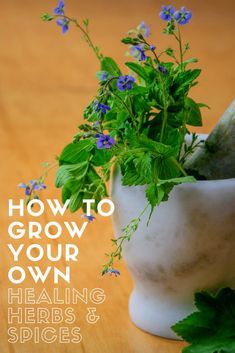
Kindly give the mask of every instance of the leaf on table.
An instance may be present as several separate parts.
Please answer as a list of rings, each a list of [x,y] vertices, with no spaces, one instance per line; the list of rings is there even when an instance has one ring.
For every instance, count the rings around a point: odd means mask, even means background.
[[[183,353],[235,353],[235,291],[230,288],[223,288],[214,295],[204,291],[195,294],[195,305],[198,310],[173,326],[172,327],[173,331],[189,343],[191,344],[183,349]]]

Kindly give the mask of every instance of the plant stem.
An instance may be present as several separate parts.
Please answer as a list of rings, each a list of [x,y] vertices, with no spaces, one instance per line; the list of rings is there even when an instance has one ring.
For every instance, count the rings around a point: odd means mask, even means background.
[[[147,204],[143,210],[139,215],[137,218],[131,220],[129,224],[125,227],[121,236],[120,236],[115,240],[112,242],[116,245],[116,249],[108,255],[109,257],[108,261],[107,262],[103,267],[102,271],[102,275],[103,275],[113,266],[114,260],[117,256],[119,260],[122,256],[122,252],[123,246],[124,241],[130,241],[133,234],[138,228],[141,218],[149,207],[149,203],[147,203]]]
[[[179,162],[173,157],[171,159],[172,161],[181,172],[184,176],[189,176],[187,174]]]
[[[181,70],[183,69],[183,54],[182,45],[181,32],[178,24],[178,28],[179,38],[178,36],[179,42],[180,56]]]
[[[102,59],[103,55],[99,53],[99,51],[97,47],[94,44],[89,34],[86,29],[83,28],[76,19],[70,17],[66,15],[56,15],[53,17],[58,17],[67,19],[69,21],[74,23],[76,27],[80,29],[84,36],[86,41],[91,48],[95,54],[98,60],[100,61]]]
[[[160,142],[164,141],[163,140],[165,129],[167,121],[167,108],[164,108],[163,111],[163,119],[161,131],[160,138]]]

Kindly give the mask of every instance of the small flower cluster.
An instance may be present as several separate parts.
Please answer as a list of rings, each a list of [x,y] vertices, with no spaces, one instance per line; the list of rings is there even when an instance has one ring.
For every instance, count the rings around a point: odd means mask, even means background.
[[[105,133],[98,133],[94,136],[97,138],[96,145],[98,149],[108,149],[112,148],[115,144],[115,140],[112,136],[104,134]],[[133,84],[135,83],[135,79],[134,77],[129,75],[124,75],[126,76],[122,76],[115,78],[117,81],[117,87],[120,92],[131,90],[133,89]],[[94,111],[100,113],[101,115],[101,120],[95,122],[94,125],[95,129],[99,125],[102,120],[103,116],[109,111],[112,109],[109,105],[102,103],[98,101],[94,101],[93,107]],[[106,81],[106,79],[109,76],[107,72],[103,71],[102,74],[103,81]],[[115,79],[112,76],[111,79]]]
[[[29,202],[33,196],[34,199],[38,199],[37,191],[39,191],[45,189],[46,189],[46,185],[40,180],[31,180],[28,184],[24,183],[21,183],[17,186],[20,188],[25,189],[25,195],[27,198],[26,197],[26,202]]]
[[[173,6],[164,6],[166,5],[162,6],[162,11],[160,12],[160,16],[162,20],[166,21],[170,22],[168,21],[176,20],[177,23],[181,25],[185,25],[191,20],[192,16],[192,12],[187,10],[186,9],[183,5],[180,10],[175,11]]]
[[[62,32],[65,33],[68,31],[69,27],[69,19],[66,18],[66,17],[62,17],[64,18],[58,19],[56,23],[61,27],[62,27]],[[59,16],[64,16],[64,1],[60,0],[58,5],[54,10],[54,15]]]
[[[108,105],[97,102],[95,102],[94,105],[94,110],[98,112],[102,112],[100,113],[104,115],[108,110],[109,112],[111,108]]]

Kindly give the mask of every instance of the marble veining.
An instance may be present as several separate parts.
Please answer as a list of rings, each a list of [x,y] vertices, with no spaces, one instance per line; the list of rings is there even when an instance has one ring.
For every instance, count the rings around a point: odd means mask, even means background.
[[[130,241],[124,245],[124,256],[134,281],[134,288],[129,300],[129,310],[132,321],[140,328],[153,334],[170,338],[176,338],[175,334],[171,331],[170,326],[188,314],[193,310],[193,294],[196,290],[213,289],[227,285],[235,287],[235,179],[200,181],[194,184],[186,184],[175,187],[168,201],[163,203],[154,211],[149,226],[146,225],[148,214],[143,217],[138,229]],[[112,185],[112,198],[116,206],[113,222],[116,234],[121,234],[121,230],[133,218],[139,215],[146,204],[145,187],[125,187],[121,185],[121,177],[118,172],[114,175]]]

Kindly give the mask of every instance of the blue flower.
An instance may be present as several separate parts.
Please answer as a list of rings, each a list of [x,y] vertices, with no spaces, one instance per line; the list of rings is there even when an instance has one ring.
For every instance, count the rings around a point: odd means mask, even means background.
[[[150,30],[149,25],[148,27],[144,21],[143,21],[138,25],[137,30],[146,37],[149,37],[150,35]]]
[[[137,44],[139,45],[132,46],[131,49],[131,54],[132,56],[140,61],[144,61],[146,60],[146,56],[144,50],[144,45],[142,44]]]
[[[156,48],[156,46],[152,45],[149,46],[149,47],[151,51],[154,51]]]
[[[163,66],[159,65],[158,68],[158,69],[161,73],[166,74],[167,73],[167,69]]]
[[[179,23],[181,25],[185,25],[190,21],[192,17],[192,13],[191,11],[187,11],[185,7],[181,7],[181,10],[177,11],[174,13],[174,17],[178,24]]]
[[[46,185],[43,183],[36,180],[31,180],[30,183],[33,190],[41,190],[46,189]]]
[[[103,114],[106,114],[106,112],[111,110],[111,109],[108,105],[97,102],[96,103],[95,101],[94,106],[95,111],[99,111]]]
[[[30,196],[32,192],[32,191],[36,191],[44,189],[46,189],[46,185],[43,183],[36,180],[32,180],[28,183],[30,184],[21,183],[17,186],[20,188],[24,188],[25,190],[25,194],[26,196]]]
[[[63,15],[64,13],[64,3],[63,1],[59,1],[59,2],[58,6],[54,9],[54,14],[57,15]]]
[[[66,18],[62,18],[64,19],[60,19],[56,21],[57,25],[61,26],[62,28],[62,32],[65,33],[68,31],[69,27],[69,20]]]
[[[108,72],[104,71],[102,71],[100,75],[100,80],[102,81],[106,81],[107,80],[109,75]]]
[[[80,216],[86,218],[89,222],[93,222],[91,221],[95,220],[95,216],[91,215],[83,214],[84,215]]]
[[[174,7],[170,5],[171,6],[164,6],[166,5],[162,6],[162,10],[159,15],[160,15],[161,19],[165,21],[170,21],[172,19],[174,12]]]
[[[108,268],[103,274],[110,274],[110,275],[114,274],[116,276],[114,277],[120,276],[120,271],[116,269],[112,268]]]
[[[101,81],[108,81],[106,80],[110,77],[108,72],[106,71],[99,71],[96,73],[96,77]]]
[[[100,121],[97,121],[93,123],[92,126],[92,127],[97,128],[95,127],[99,127],[100,123]]]
[[[100,149],[110,149],[115,143],[115,142],[114,138],[108,135],[102,134],[98,134],[95,136],[99,138],[98,139],[96,143],[97,148]]]
[[[26,196],[30,196],[31,194],[31,190],[30,186],[24,183],[21,183],[17,186],[20,188],[24,188],[25,190],[25,194]]]
[[[129,75],[124,75],[126,76],[120,76],[117,82],[117,86],[120,91],[131,90],[132,90],[134,82],[135,82],[135,78],[134,77]]]

